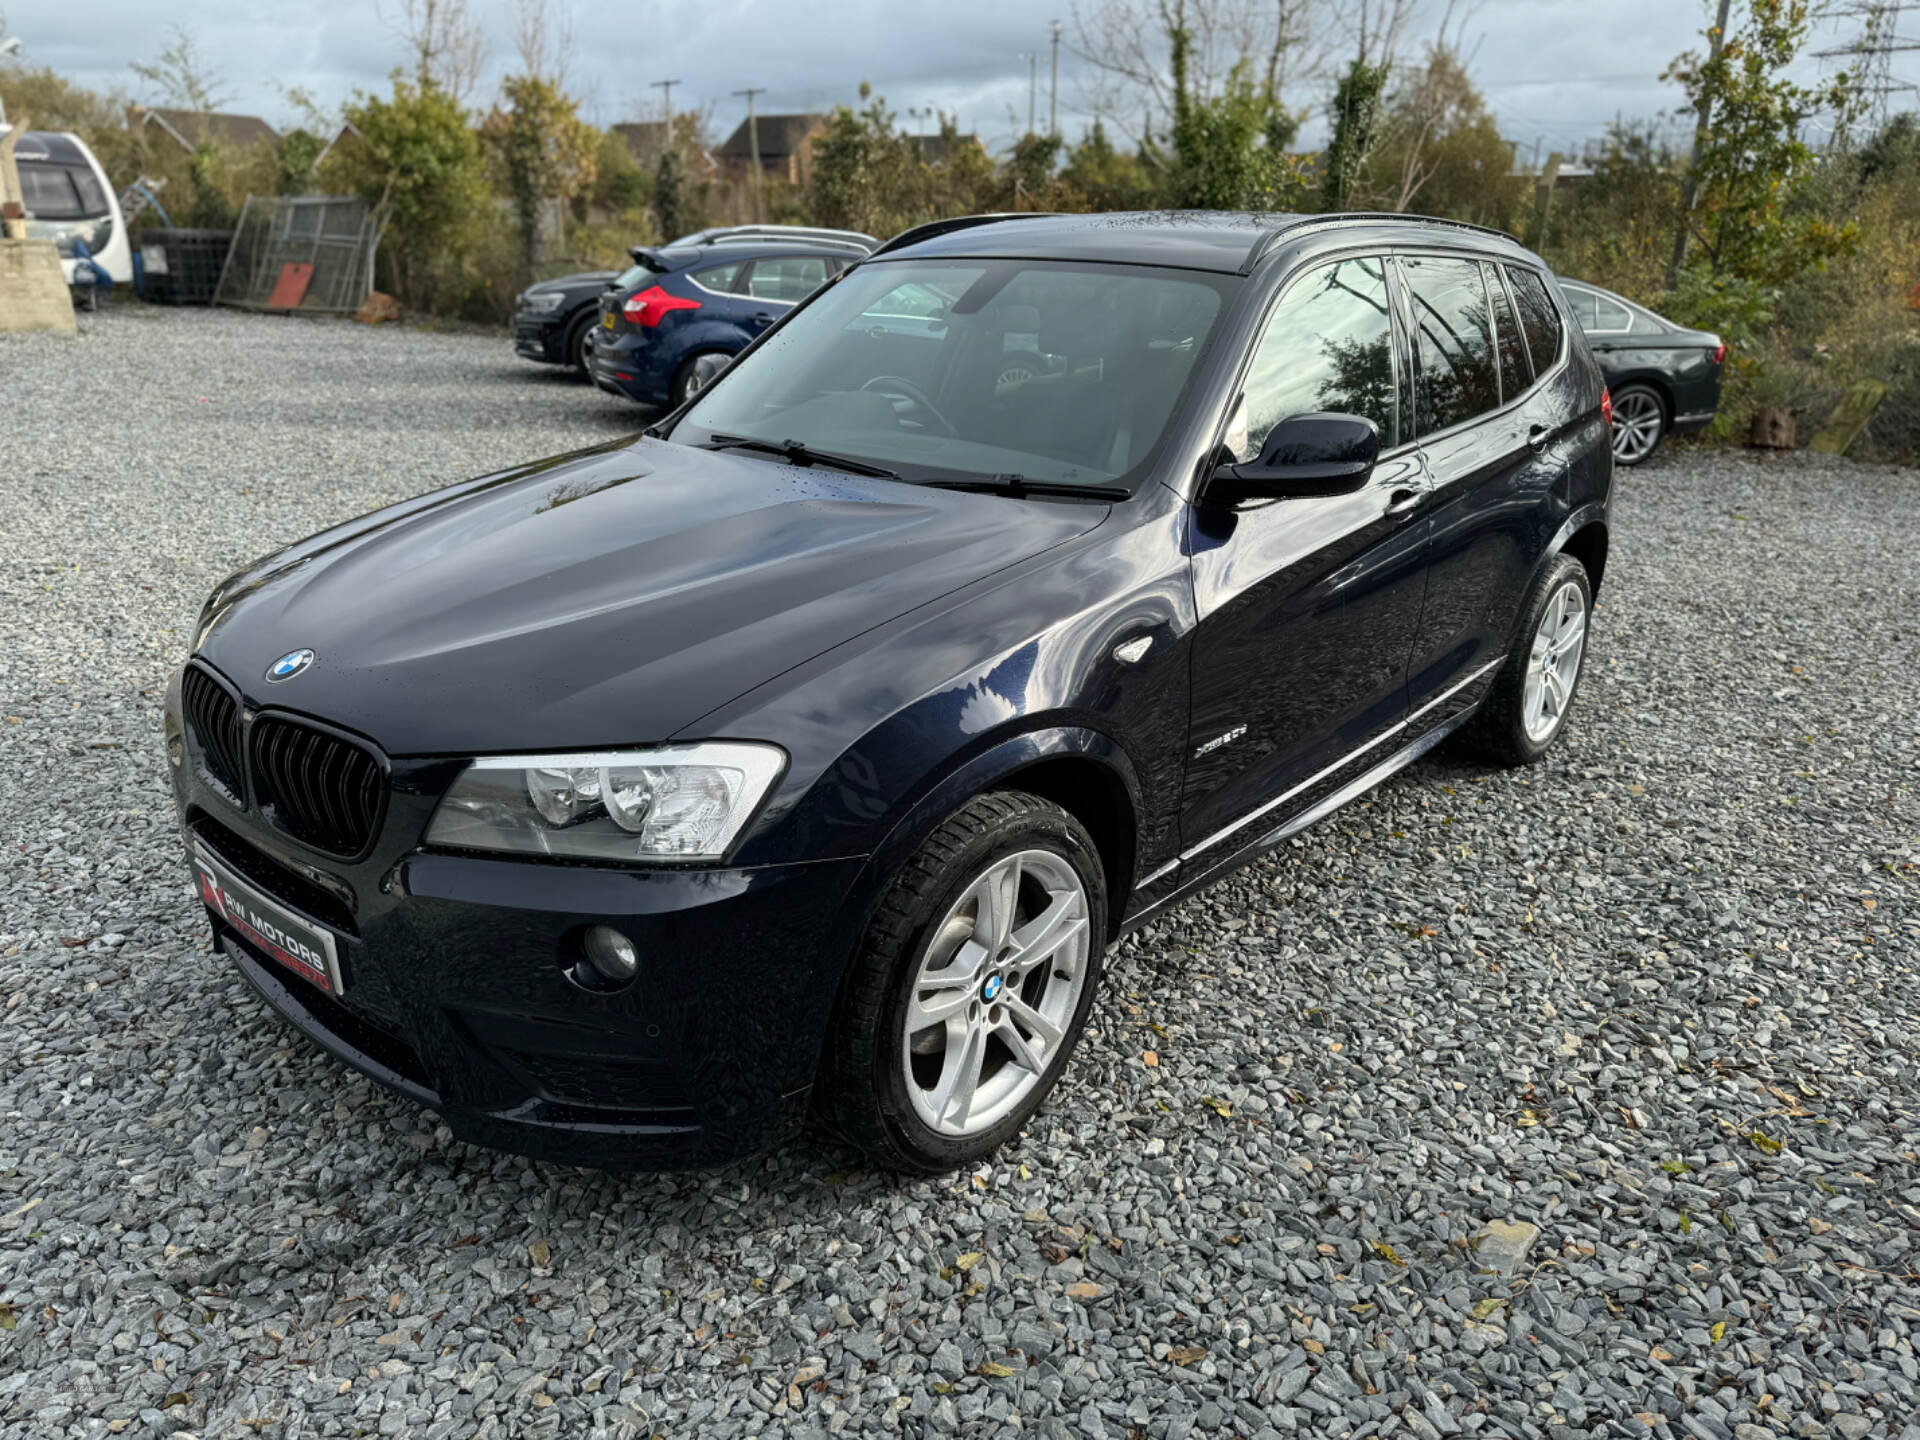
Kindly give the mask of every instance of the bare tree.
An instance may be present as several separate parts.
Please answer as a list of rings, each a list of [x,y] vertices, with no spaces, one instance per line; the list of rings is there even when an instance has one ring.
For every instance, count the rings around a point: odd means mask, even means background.
[[[1409,31],[1423,5],[1423,0],[1351,0],[1339,10],[1340,19],[1353,44],[1353,53],[1365,64],[1392,66],[1398,62]]]
[[[468,9],[467,0],[400,0],[397,19],[387,22],[405,41],[414,56],[416,73],[428,78],[463,105],[475,88],[488,59],[485,34]]]
[[[563,89],[573,46],[571,11],[564,3],[553,5],[547,0],[515,0],[514,39],[521,73],[546,79]]]
[[[132,62],[130,69],[158,91],[161,101],[173,107],[195,112],[211,112],[230,102],[235,95],[202,51],[195,32],[189,25],[177,23],[172,27],[170,43],[150,62]]]
[[[1392,108],[1381,142],[1398,153],[1399,173],[1392,181],[1391,209],[1404,214],[1435,171],[1434,140],[1476,112],[1480,102],[1467,77],[1474,55],[1464,49],[1465,29],[1479,5],[1473,2],[1456,14],[1456,0],[1450,0],[1434,36],[1428,44],[1424,63],[1408,76]]]
[[[1138,141],[1155,122],[1172,116],[1175,106],[1171,35],[1178,29],[1189,38],[1188,83],[1190,98],[1209,101],[1220,93],[1236,67],[1248,62],[1257,67],[1248,78],[1261,86],[1276,109],[1287,109],[1291,97],[1322,76],[1332,31],[1322,18],[1335,12],[1341,0],[1073,0],[1075,43],[1068,48],[1093,68],[1085,84],[1087,108],[1112,119],[1115,129]]]

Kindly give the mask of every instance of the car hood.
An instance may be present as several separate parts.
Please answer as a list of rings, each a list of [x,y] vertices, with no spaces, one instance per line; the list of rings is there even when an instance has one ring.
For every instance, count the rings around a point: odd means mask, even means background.
[[[221,584],[203,615],[195,649],[239,686],[252,703],[300,711],[365,734],[395,756],[583,748],[664,741],[740,694],[875,626],[1095,527],[1109,508],[940,490],[641,439],[485,478],[382,510],[283,550]],[[299,648],[316,652],[310,667],[282,684],[264,680],[270,663]]]
[[[580,272],[537,282],[527,287],[526,293],[532,293],[575,288],[584,285],[602,285],[615,278],[619,272],[607,270],[588,272]]]

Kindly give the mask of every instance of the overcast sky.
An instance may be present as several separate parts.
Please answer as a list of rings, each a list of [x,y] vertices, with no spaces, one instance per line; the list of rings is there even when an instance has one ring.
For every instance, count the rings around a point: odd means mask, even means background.
[[[661,93],[651,82],[675,78],[675,108],[710,107],[718,139],[745,113],[737,89],[762,86],[761,114],[856,102],[859,81],[869,80],[909,128],[920,128],[910,109],[943,109],[998,150],[1026,125],[1029,50],[1040,54],[1038,112],[1044,129],[1047,103],[1048,21],[1055,12],[1066,22],[1059,95],[1062,132],[1076,139],[1091,117],[1085,63],[1072,52],[1076,34],[1070,0],[839,0],[832,6],[788,0],[695,0],[600,6],[574,0],[569,77],[596,123],[659,116]],[[279,127],[294,120],[281,87],[304,87],[332,109],[358,89],[381,89],[406,50],[391,24],[398,0],[333,0],[297,6],[278,0],[200,0],[189,6],[142,0],[1,0],[7,30],[23,39],[26,57],[96,88],[125,90],[134,99],[157,99],[127,67],[164,47],[174,20],[188,21],[233,98],[228,109],[260,114]],[[1699,43],[1706,0],[1480,0],[1465,30],[1474,73],[1506,137],[1524,147],[1569,148],[1600,133],[1615,116],[1671,121],[1679,96],[1658,78],[1674,55]],[[512,55],[511,0],[470,0],[490,35],[492,67],[480,93],[488,98]],[[1302,136],[1309,144],[1325,132],[1316,118]]]

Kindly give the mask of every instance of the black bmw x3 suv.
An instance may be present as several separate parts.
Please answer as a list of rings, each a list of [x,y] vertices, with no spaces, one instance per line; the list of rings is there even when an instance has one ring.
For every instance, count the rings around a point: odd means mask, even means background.
[[[292,544],[216,588],[168,700],[166,747],[198,890],[218,944],[275,1011],[344,1061],[442,1113],[457,1136],[546,1158],[616,1167],[701,1165],[769,1143],[811,1111],[887,1165],[935,1172],[980,1158],[1018,1133],[1069,1062],[1114,939],[1458,735],[1495,764],[1536,759],[1564,729],[1607,556],[1611,461],[1603,380],[1547,269],[1497,233],[1407,217],[1139,214],[969,218],[909,230],[836,277],[647,435],[448,487]]]

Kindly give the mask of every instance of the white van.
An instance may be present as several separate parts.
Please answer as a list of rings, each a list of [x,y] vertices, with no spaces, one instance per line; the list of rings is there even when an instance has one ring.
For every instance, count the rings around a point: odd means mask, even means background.
[[[102,167],[84,141],[70,133],[24,131],[14,149],[30,235],[53,239],[58,247],[66,280],[72,284],[76,259],[75,240],[84,241],[96,265],[117,283],[130,284],[133,278],[131,247],[117,199]]]

